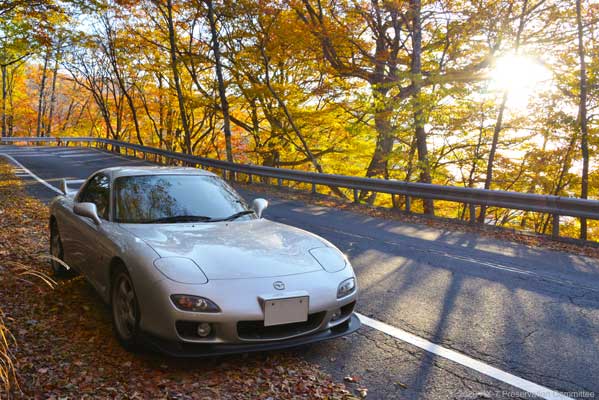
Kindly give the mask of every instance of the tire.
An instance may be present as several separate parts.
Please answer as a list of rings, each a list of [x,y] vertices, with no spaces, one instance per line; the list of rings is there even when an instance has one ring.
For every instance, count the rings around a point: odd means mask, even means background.
[[[139,326],[140,316],[140,310],[132,280],[125,267],[120,265],[113,274],[111,281],[111,299],[112,320],[115,334],[119,342],[127,351],[135,352],[140,350],[140,330]]]
[[[50,254],[54,257],[64,262],[64,251],[58,227],[55,221],[52,221],[50,227]],[[66,267],[57,261],[51,258],[51,265],[54,276],[59,277],[63,277],[67,275],[69,271]]]

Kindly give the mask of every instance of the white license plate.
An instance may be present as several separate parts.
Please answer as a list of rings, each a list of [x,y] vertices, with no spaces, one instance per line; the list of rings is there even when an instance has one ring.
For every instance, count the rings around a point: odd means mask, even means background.
[[[265,315],[264,326],[270,326],[277,325],[300,322],[304,322],[308,320],[309,296],[302,296],[298,297],[279,299],[268,299],[264,301],[264,309]]]

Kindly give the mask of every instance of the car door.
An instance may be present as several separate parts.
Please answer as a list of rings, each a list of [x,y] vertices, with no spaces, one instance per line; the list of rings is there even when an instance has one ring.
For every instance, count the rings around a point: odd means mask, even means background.
[[[77,268],[87,277],[90,282],[96,286],[100,286],[98,280],[98,269],[103,267],[110,258],[108,253],[109,247],[105,233],[105,224],[109,224],[110,206],[110,180],[109,176],[103,173],[99,173],[92,177],[76,197],[75,202],[87,202],[96,204],[98,215],[102,222],[100,225],[97,225],[89,218],[81,216],[76,216],[77,219],[72,228],[73,242],[78,261]],[[97,289],[103,289],[101,286]]]

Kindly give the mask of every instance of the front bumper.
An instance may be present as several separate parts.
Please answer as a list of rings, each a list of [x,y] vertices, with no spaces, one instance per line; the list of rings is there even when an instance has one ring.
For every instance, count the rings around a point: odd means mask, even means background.
[[[289,348],[341,337],[357,331],[361,325],[360,321],[356,315],[352,314],[348,320],[334,327],[314,333],[288,339],[264,342],[235,344],[217,343],[206,343],[174,342],[168,341],[146,333],[143,338],[145,343],[154,350],[170,356],[186,358],[209,357],[240,353],[267,351]]]
[[[141,311],[140,329],[151,335],[169,342],[182,342],[201,345],[227,345],[232,344],[247,345],[273,341],[277,342],[328,330],[346,320],[352,312],[358,295],[357,291],[341,299],[337,299],[337,288],[339,283],[348,277],[350,270],[337,273],[330,273],[323,271],[276,278],[235,279],[222,281],[214,280],[202,285],[182,284],[165,279],[157,282],[145,290],[138,290],[138,298],[144,301],[140,303]],[[260,323],[265,317],[263,305],[264,299],[292,297],[309,295],[308,325],[301,326],[285,332],[272,332],[275,328],[260,332]],[[171,294],[185,294],[196,295],[208,298],[220,307],[221,313],[188,312],[177,309],[170,299]],[[196,324],[203,322],[212,324],[212,334],[205,338],[194,337],[193,330],[182,329],[181,324]],[[278,291],[273,288],[273,280],[282,279],[287,287]],[[334,311],[342,309],[342,316],[338,323],[332,320]],[[344,307],[350,308],[345,312]]]

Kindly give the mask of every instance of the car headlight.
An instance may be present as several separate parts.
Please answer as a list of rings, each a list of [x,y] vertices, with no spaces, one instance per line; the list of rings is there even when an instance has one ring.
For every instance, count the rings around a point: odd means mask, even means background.
[[[355,291],[356,286],[355,283],[355,278],[352,277],[343,281],[339,284],[337,294],[337,298],[341,298],[346,296],[350,294]]]
[[[208,299],[200,296],[182,295],[171,295],[170,297],[174,305],[179,309],[184,311],[199,312],[212,313],[216,313],[221,311],[219,307],[215,303]]]

